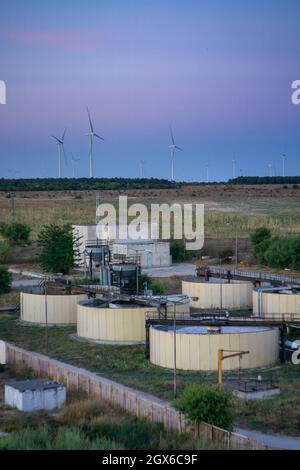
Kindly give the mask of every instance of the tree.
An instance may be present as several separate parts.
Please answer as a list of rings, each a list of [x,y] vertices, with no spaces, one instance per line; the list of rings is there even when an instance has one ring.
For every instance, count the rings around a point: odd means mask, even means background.
[[[19,244],[28,243],[29,239],[30,232],[31,230],[29,225],[21,223],[15,222],[14,222],[7,224],[5,223],[0,226],[0,234],[12,244]]]
[[[264,256],[265,264],[272,268],[286,268],[291,267],[293,258],[293,239],[274,237],[269,244],[265,251]]]
[[[191,259],[195,253],[190,251],[185,250],[185,242],[182,240],[172,240],[170,246],[170,251],[172,258],[172,260],[176,262],[180,262]]]
[[[271,231],[266,227],[260,227],[250,234],[251,241],[254,247],[255,247],[265,240],[270,239],[271,237]]]
[[[67,274],[71,268],[73,268],[76,262],[78,255],[78,240],[74,235],[71,226],[60,226],[52,224],[43,227],[38,237],[38,243],[42,249],[39,255],[39,261],[43,269],[50,272]]]
[[[184,390],[179,398],[174,400],[174,405],[176,409],[182,412],[192,421],[203,421],[210,424],[231,430],[233,426],[233,409],[231,401],[232,394],[223,387],[206,385],[188,385]]]
[[[0,265],[0,294],[8,293],[9,292],[11,287],[12,277],[5,266]]]
[[[5,263],[10,259],[11,255],[11,249],[8,243],[5,241],[0,240],[0,263]]]

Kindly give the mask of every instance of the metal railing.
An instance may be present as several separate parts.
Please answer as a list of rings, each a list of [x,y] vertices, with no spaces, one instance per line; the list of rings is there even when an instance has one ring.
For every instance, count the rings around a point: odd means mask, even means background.
[[[300,285],[300,277],[280,275],[280,274],[265,273],[263,272],[249,271],[234,269],[228,269],[216,267],[208,267],[197,266],[197,276],[205,276],[205,270],[211,275],[222,276],[226,277],[230,276],[233,278],[235,277],[251,279],[259,281],[270,281],[289,284]]]

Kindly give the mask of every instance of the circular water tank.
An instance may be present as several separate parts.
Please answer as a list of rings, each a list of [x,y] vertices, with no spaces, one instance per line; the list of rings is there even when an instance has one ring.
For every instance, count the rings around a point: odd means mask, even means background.
[[[87,299],[87,294],[65,294],[61,295],[47,294],[47,297],[43,294],[34,294],[21,292],[20,297],[21,320],[25,322],[40,324],[46,324],[46,304],[47,306],[47,323],[50,325],[55,325],[76,324],[77,320],[77,303],[82,300]]]
[[[252,294],[253,286],[251,282],[231,281],[229,284],[227,280],[212,278],[208,281],[194,277],[182,280],[182,293],[190,297],[191,307],[202,309],[213,309],[224,308],[234,310],[248,309],[252,308]]]
[[[128,302],[114,301],[107,303],[93,300],[80,302],[77,307],[77,335],[82,338],[104,342],[141,342],[145,341],[145,321],[147,312],[157,312],[157,308],[152,306],[143,305],[133,302]]]
[[[255,289],[253,292],[253,313],[255,316],[259,316],[263,318],[271,318],[280,320],[284,319],[287,320],[300,319],[300,289],[284,288],[278,290],[276,287],[274,290],[268,289],[265,290],[261,289]]]
[[[213,333],[205,326],[177,326],[176,331],[176,368],[184,370],[192,370],[215,371],[218,369],[218,350],[221,349],[228,351],[249,351],[249,353],[242,356],[241,360],[237,357],[230,358],[223,361],[223,370],[229,370],[265,367],[273,365],[278,361],[279,349],[279,334],[278,329],[265,327],[236,327],[222,326],[219,333],[215,331]],[[170,368],[174,368],[174,331],[173,326],[159,325],[154,325],[150,327],[150,361],[154,364],[163,367]]]

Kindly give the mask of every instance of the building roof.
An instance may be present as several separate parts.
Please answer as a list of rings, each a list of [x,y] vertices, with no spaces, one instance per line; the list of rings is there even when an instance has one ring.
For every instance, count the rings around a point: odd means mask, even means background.
[[[22,381],[12,380],[6,384],[9,386],[20,391],[20,392],[24,392],[28,390],[43,390],[57,388],[62,386],[62,385],[56,382],[50,381],[46,379],[34,379],[30,380],[26,380]]]

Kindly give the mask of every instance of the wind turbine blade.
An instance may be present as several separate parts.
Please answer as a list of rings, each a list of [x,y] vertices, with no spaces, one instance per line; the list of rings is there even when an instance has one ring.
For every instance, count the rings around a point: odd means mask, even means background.
[[[94,136],[104,141],[104,139],[99,135],[95,133],[94,132]]]
[[[62,136],[61,141],[64,141],[65,134],[66,134],[67,129],[66,127]]]
[[[88,107],[87,106],[87,111],[89,120],[90,128],[91,132],[94,133],[92,122]]]
[[[175,148],[178,150],[183,151],[183,149],[179,147],[176,145],[175,144]]]
[[[63,144],[63,141],[62,141],[58,138],[52,135],[52,137],[56,140],[58,144]]]
[[[171,126],[170,127],[170,133],[173,146],[174,145],[175,145],[174,137],[173,134]]]

